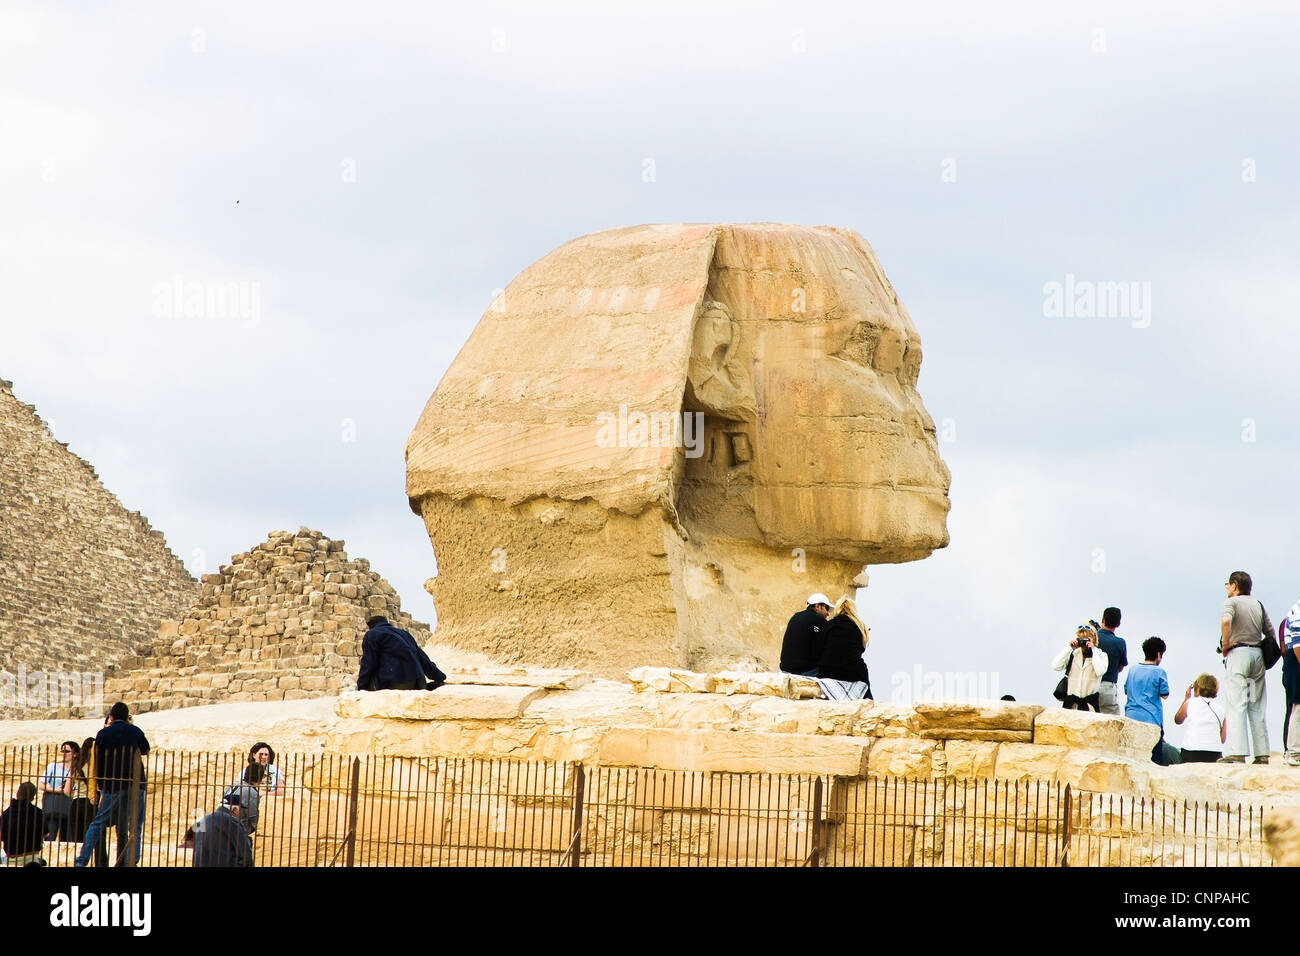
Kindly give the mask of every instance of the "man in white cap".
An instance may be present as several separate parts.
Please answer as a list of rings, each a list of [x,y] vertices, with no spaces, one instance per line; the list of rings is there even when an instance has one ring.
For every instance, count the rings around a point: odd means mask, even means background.
[[[794,614],[789,621],[784,635],[780,660],[780,669],[785,672],[808,676],[816,676],[816,667],[824,648],[824,624],[831,611],[831,600],[819,592],[808,596],[806,608]]]

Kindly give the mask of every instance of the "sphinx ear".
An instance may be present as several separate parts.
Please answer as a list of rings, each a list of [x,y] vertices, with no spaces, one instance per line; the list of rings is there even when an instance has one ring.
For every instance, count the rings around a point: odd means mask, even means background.
[[[746,418],[746,409],[752,410],[753,400],[744,380],[744,369],[737,356],[740,335],[739,324],[726,304],[720,301],[705,299],[693,325],[691,355],[689,360],[684,407],[689,411],[701,411],[726,419],[741,420]]]

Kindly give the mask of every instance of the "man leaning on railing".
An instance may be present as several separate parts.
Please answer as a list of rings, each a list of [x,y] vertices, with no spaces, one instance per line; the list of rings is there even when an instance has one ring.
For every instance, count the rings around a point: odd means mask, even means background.
[[[242,795],[238,789],[233,788],[224,795],[220,808],[204,817],[193,826],[194,840],[193,867],[254,867],[254,860],[251,839],[241,818],[242,808]]]
[[[142,850],[143,826],[145,815],[145,774],[142,757],[149,753],[150,745],[143,732],[133,724],[128,706],[120,701],[112,706],[109,714],[110,722],[96,736],[94,748],[94,769],[99,791],[98,809],[86,832],[82,847],[75,860],[75,867],[85,866],[93,849],[108,825],[116,825],[118,837],[116,866],[135,866],[139,861]]]

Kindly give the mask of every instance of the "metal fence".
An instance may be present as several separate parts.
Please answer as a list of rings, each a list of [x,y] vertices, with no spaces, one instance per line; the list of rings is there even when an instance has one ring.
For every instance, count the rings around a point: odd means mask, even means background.
[[[1139,798],[1092,792],[1073,793],[1069,815],[1069,866],[1207,866],[1254,867],[1274,865],[1263,835],[1263,807],[1213,804],[1206,802]]]
[[[295,754],[278,757],[276,787],[259,786],[257,824],[252,840],[257,866],[952,866],[1269,865],[1260,807],[1218,807],[1081,792],[1049,782],[953,778],[926,779],[680,771],[505,760]],[[191,866],[191,826],[214,808],[247,765],[244,753],[153,751],[145,760],[148,776],[141,866]],[[22,780],[39,784],[47,765],[58,762],[58,747],[0,749],[0,791],[6,806]],[[80,834],[43,844],[49,865],[72,865]]]

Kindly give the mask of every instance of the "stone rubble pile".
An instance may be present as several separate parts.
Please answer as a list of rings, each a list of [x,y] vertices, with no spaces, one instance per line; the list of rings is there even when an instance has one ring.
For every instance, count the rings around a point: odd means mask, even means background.
[[[203,575],[200,599],[180,620],[163,622],[148,654],[124,659],[105,684],[105,701],[124,699],[138,712],[234,700],[253,701],[292,700],[333,695],[355,684],[367,616],[378,613],[410,632],[421,646],[429,642],[430,628],[401,611],[399,595],[363,558],[349,559],[342,540],[333,540],[316,531],[301,527],[298,532],[272,531],[266,541],[236,556],[216,574]]]

